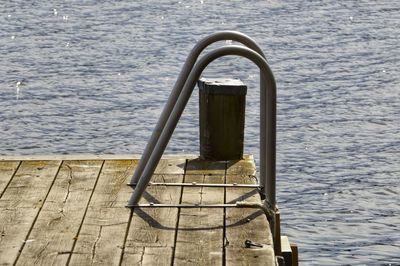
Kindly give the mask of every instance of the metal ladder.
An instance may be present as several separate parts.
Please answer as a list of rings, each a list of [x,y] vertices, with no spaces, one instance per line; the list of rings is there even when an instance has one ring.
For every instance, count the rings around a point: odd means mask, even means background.
[[[134,187],[134,191],[126,207],[132,208],[163,207],[197,208],[225,208],[230,207],[259,208],[264,210],[271,225],[272,234],[275,240],[275,214],[277,210],[276,203],[276,83],[272,72],[259,45],[248,36],[236,31],[223,31],[209,35],[198,42],[191,51],[181,71],[154,130],[128,185]],[[162,185],[150,183],[151,178],[181,116],[199,77],[205,68],[214,60],[227,55],[234,55],[247,58],[257,65],[260,70],[260,171],[259,184],[252,187],[257,187],[263,200],[263,204],[257,204],[242,202],[238,202],[231,204],[192,205],[184,204],[138,204],[148,185]],[[235,45],[227,45],[213,50],[206,54],[197,61],[198,57],[205,48],[211,44],[222,40],[231,40],[241,43],[247,47]],[[223,187],[249,187],[249,184],[219,184]],[[181,186],[193,184],[177,183],[164,184],[165,185],[177,185]],[[197,186],[215,186],[215,184],[195,184]]]

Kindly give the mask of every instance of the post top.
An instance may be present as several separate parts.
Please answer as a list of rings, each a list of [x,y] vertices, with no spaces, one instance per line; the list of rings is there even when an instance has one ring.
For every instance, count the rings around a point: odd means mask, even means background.
[[[224,78],[201,78],[198,82],[198,86],[200,90],[201,91],[208,94],[213,94],[234,95],[246,95],[247,91],[247,87],[240,79]]]

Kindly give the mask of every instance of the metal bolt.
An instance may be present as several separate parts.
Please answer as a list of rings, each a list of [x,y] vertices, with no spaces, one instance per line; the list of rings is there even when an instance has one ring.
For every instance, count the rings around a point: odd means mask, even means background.
[[[253,242],[250,240],[245,240],[245,244],[244,242],[246,248],[251,248],[252,246],[255,247],[263,247],[263,246],[262,244],[258,244]]]

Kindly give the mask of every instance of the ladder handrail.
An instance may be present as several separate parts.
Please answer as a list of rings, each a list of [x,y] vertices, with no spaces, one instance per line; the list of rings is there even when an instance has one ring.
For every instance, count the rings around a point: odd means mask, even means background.
[[[149,158],[150,158],[166,124],[188,77],[198,57],[204,49],[213,43],[224,40],[231,40],[239,42],[255,51],[265,58],[264,53],[256,42],[245,34],[235,31],[222,31],[210,35],[200,40],[193,48],[189,54],[180,72],[165,106],[146,146],[140,160],[130,181],[130,185],[134,186],[140,179],[145,168],[146,168]],[[264,99],[265,83],[261,73],[260,77],[261,97]],[[260,141],[264,138],[266,133],[265,130],[266,126],[261,121]],[[265,190],[264,192],[265,183],[260,179],[261,194],[265,196]],[[261,169],[265,169],[265,162],[261,160],[260,167]],[[265,112],[265,106],[260,106],[261,112]],[[261,148],[261,154],[265,154],[266,151]],[[264,176],[263,170],[260,171],[261,176]]]
[[[179,120],[198,80],[201,74],[208,64],[218,58],[229,55],[235,55],[247,58],[257,65],[262,73],[262,78],[265,82],[265,96],[261,96],[260,106],[265,106],[265,112],[260,113],[260,124],[264,123],[266,126],[266,137],[260,140],[260,160],[266,160],[267,169],[260,169],[267,174],[264,176],[260,176],[260,181],[264,180],[266,187],[266,207],[274,214],[276,209],[276,193],[275,189],[276,181],[276,83],[272,72],[266,60],[259,54],[253,50],[242,46],[230,45],[212,50],[201,58],[192,69],[176,102],[162,132],[144,169],[141,177],[127,205],[132,206],[137,205],[145,190],[155,170]],[[271,230],[275,237],[274,219],[274,215],[272,217]],[[262,146],[267,151],[265,155],[261,153]]]

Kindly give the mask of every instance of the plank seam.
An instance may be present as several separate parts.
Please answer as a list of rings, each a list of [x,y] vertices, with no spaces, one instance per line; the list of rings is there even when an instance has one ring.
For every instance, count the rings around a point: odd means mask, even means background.
[[[121,252],[119,263],[118,266],[122,265],[126,244],[129,233],[132,220],[134,211],[134,208],[131,208],[130,210],[130,214],[128,220],[127,227],[126,227],[124,239]]]
[[[122,263],[124,258],[125,252],[126,242],[128,239],[129,234],[129,230],[131,226],[133,215],[135,209],[134,208],[130,208],[130,211],[127,225],[126,226],[125,232],[124,241],[122,245],[121,252],[121,256],[120,256],[118,265],[122,265]]]
[[[120,257],[119,264],[117,265],[122,265],[124,255],[126,244],[127,239],[129,234],[129,230],[131,225],[132,220],[134,211],[133,207],[130,211],[130,213],[127,225],[125,232],[125,234],[122,249]]]
[[[19,161],[19,163],[10,179],[3,190],[0,194],[0,200],[9,186],[13,179],[20,167],[22,163],[22,161]]]
[[[171,262],[171,266],[175,265],[174,264],[175,254],[176,250],[176,246],[178,234],[178,230],[180,217],[181,208],[178,207],[177,218],[176,224],[175,227],[174,242],[173,246]],[[185,182],[187,167],[189,161],[187,158],[185,162],[184,172],[182,180],[182,182]],[[179,204],[182,204],[183,192],[183,187],[181,187],[180,195]]]
[[[13,264],[14,266],[16,265],[25,246],[26,241],[28,240],[30,235],[37,220],[45,203],[50,192],[54,184],[57,177],[64,162],[65,161],[61,161],[58,167],[56,174],[55,174],[51,184],[45,196],[33,221],[28,232],[24,242],[22,244],[21,248],[19,249],[18,254]]]
[[[71,251],[69,254],[66,265],[68,266],[70,263],[76,244],[79,235],[85,219],[89,206],[91,202],[92,197],[97,186],[98,181],[102,171],[105,162],[104,159],[100,168],[94,185],[92,190],[88,201],[86,205],[85,211],[82,218],[80,225],[72,246]]]

